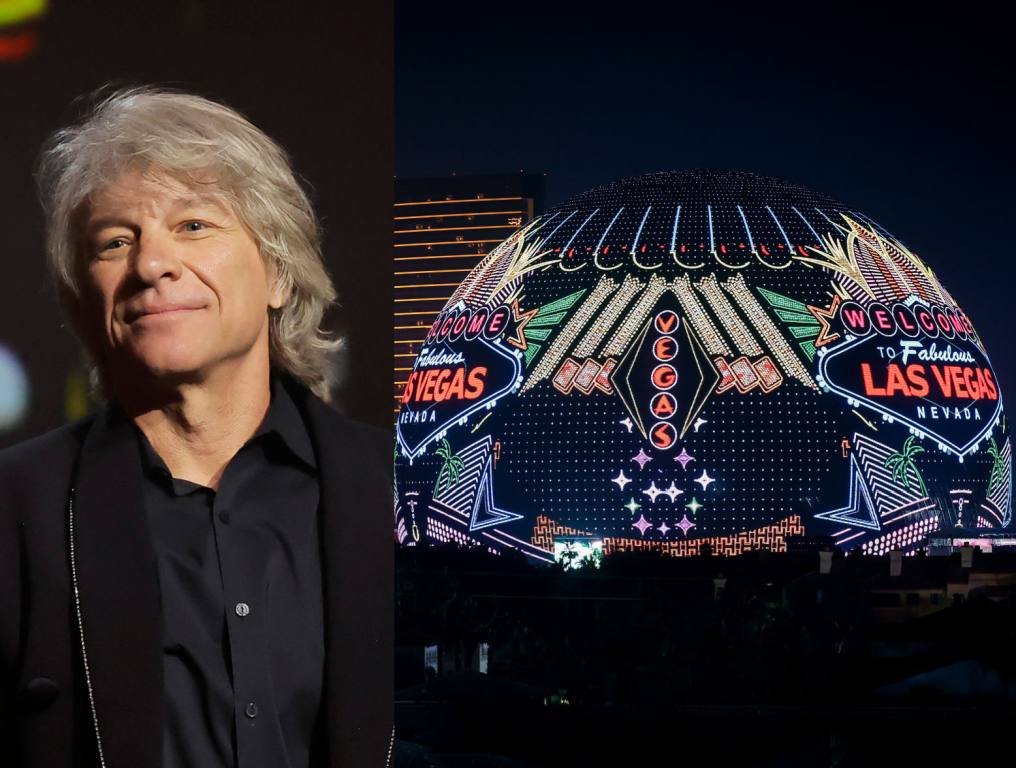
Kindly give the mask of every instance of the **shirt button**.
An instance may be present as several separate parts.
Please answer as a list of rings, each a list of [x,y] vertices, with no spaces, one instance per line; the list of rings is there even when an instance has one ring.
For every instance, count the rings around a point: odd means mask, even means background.
[[[218,517],[221,523],[226,524],[230,523],[230,515],[228,511],[224,510],[218,512]]]
[[[247,616],[250,612],[250,608],[248,604],[244,602],[240,602],[235,605],[235,611],[236,615],[242,618]]]
[[[245,714],[248,718],[253,719],[257,717],[258,713],[258,708],[255,702],[249,702],[245,708]]]

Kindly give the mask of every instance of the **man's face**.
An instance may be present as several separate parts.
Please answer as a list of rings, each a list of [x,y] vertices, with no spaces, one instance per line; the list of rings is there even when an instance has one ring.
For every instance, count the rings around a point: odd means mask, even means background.
[[[150,375],[167,380],[203,381],[224,364],[252,355],[264,355],[267,361],[268,337],[267,309],[283,304],[256,243],[224,199],[206,191],[199,192],[158,171],[130,171],[92,196],[85,212],[84,230],[86,255],[80,324],[110,375],[139,366]]]

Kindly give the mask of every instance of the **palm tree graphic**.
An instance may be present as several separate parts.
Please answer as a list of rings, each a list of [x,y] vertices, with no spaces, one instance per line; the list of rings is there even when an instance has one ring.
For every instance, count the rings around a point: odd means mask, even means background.
[[[915,462],[914,456],[925,451],[923,447],[915,443],[915,436],[911,435],[906,440],[901,451],[892,453],[883,464],[886,469],[892,469],[892,481],[902,482],[903,487],[910,489],[910,473],[912,470],[916,477],[923,495],[929,495],[922,475]]]
[[[987,451],[994,461],[991,469],[988,486],[988,493],[990,494],[996,485],[1004,482],[1004,464],[1002,455],[998,448],[995,440],[993,437],[989,439],[990,444]]]
[[[436,450],[437,455],[441,457],[443,462],[438,474],[434,492],[435,496],[445,488],[454,485],[458,480],[461,472],[465,467],[463,460],[457,455],[452,453],[452,449],[447,439],[442,439]]]

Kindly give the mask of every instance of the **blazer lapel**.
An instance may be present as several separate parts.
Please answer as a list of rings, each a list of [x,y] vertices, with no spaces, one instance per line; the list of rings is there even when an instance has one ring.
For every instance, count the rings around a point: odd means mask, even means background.
[[[108,408],[98,415],[84,442],[73,493],[74,536],[73,543],[82,619],[82,639],[106,767],[152,768],[160,764],[162,720],[161,616],[156,562],[143,505],[141,465],[133,427],[127,418]]]
[[[304,390],[303,400],[308,426],[315,445],[320,473],[322,558],[326,626],[325,635],[326,650],[324,695],[325,738],[330,766],[371,768],[385,765],[392,725],[393,695],[393,580],[392,496],[390,480],[385,479],[376,448],[363,438],[361,430]]]

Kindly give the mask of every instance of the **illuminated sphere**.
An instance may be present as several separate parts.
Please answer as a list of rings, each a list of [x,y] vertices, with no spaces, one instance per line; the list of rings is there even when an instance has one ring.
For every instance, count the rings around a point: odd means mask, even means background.
[[[555,548],[596,545],[606,552],[653,548],[671,555],[732,554],[754,549],[785,550],[790,537],[824,537],[842,548],[874,553],[921,548],[935,532],[1012,527],[1011,444],[1003,416],[1001,389],[974,326],[921,257],[865,215],[815,192],[775,179],[741,173],[689,171],[647,175],[594,189],[542,215],[498,246],[467,276],[431,326],[402,398],[398,420],[396,535],[405,546],[450,541],[500,552],[513,547],[536,561],[553,561]]]

